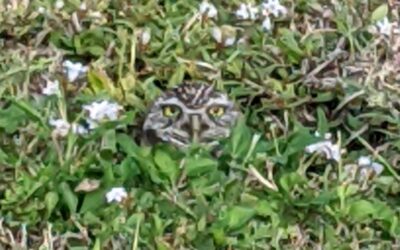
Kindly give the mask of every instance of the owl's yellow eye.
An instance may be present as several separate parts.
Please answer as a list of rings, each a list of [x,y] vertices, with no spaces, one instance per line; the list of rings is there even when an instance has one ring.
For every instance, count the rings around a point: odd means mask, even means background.
[[[179,114],[179,108],[178,108],[174,106],[166,106],[164,107],[163,108],[163,115],[166,117],[173,117]]]
[[[222,116],[225,112],[225,108],[220,106],[213,106],[215,107],[211,107],[208,112],[210,112],[208,113],[214,117],[218,117]]]

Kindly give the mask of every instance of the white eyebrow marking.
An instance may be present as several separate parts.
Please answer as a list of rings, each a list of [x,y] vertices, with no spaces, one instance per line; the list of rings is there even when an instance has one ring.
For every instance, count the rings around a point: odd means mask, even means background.
[[[198,90],[196,94],[195,95],[195,96],[191,102],[192,104],[196,104],[198,100],[203,93],[203,90],[205,86],[201,86]]]

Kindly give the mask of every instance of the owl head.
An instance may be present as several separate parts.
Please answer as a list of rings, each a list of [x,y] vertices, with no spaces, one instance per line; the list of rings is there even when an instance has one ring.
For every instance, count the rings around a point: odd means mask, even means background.
[[[154,144],[158,142],[164,142],[169,143],[180,148],[186,147],[192,143],[205,144],[211,145],[216,144],[218,139],[229,137],[232,128],[240,115],[239,111],[225,93],[215,90],[213,86],[206,84],[195,84],[183,83],[177,87],[166,92],[155,100],[150,109],[145,119],[143,127],[143,137],[146,144]]]

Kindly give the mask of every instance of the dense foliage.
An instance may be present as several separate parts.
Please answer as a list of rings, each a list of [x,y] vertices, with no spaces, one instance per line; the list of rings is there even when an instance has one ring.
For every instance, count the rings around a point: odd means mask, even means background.
[[[399,3],[378,1],[300,0],[265,1],[276,10],[263,8],[262,2],[250,1],[246,8],[239,0],[204,2],[189,0],[142,1],[106,0],[93,1],[1,0],[0,8],[0,246],[37,249],[254,249],[392,249],[400,247],[399,201],[400,143],[400,50]],[[141,122],[150,102],[164,90],[177,85],[184,81],[208,81],[237,101],[245,117],[235,128],[231,137],[220,142],[224,152],[217,158],[204,148],[195,145],[188,150],[177,150],[167,145],[144,147],[139,144]],[[99,120],[91,116],[93,102],[104,101],[120,104]]]

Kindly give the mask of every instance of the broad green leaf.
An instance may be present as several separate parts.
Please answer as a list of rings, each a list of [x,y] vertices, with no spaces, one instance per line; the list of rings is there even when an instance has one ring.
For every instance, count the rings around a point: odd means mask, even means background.
[[[378,201],[378,200],[373,203],[376,212],[374,217],[375,219],[384,220],[390,222],[392,222],[394,217],[396,216],[396,214],[394,210],[386,203],[382,201]]]
[[[380,20],[387,16],[388,12],[388,6],[386,3],[379,6],[379,7],[374,10],[371,16],[371,21],[375,22]]]
[[[301,184],[305,182],[305,178],[303,176],[296,172],[290,172],[292,173],[287,173],[283,174],[281,178],[279,180],[280,186],[281,184],[282,189],[289,193],[294,187],[295,186]]]
[[[62,195],[64,203],[66,204],[71,214],[74,214],[76,211],[78,203],[78,199],[76,195],[71,189],[68,183],[64,182],[62,182],[59,187],[59,190]]]
[[[247,153],[251,143],[252,137],[251,138],[251,133],[249,129],[245,124],[245,122],[242,118],[234,128],[232,132],[231,140],[230,141],[232,153],[234,157],[245,157]]]
[[[235,206],[231,208],[230,208],[225,215],[225,217],[223,220],[225,227],[226,225],[229,230],[235,230],[240,228],[244,226],[255,214],[256,213],[254,209],[239,206]]]
[[[117,144],[121,147],[122,151],[129,155],[130,156],[138,156],[138,152],[142,151],[141,150],[139,146],[134,142],[133,138],[127,135],[128,134],[123,134],[119,133],[118,135],[117,133],[116,140]]]
[[[84,49],[93,55],[96,56],[102,56],[104,54],[105,50],[103,47],[94,45],[95,46],[91,46],[87,48]]]
[[[13,103],[29,117],[33,120],[40,123],[42,127],[47,127],[45,122],[44,122],[42,114],[41,114],[31,105],[25,101],[21,100],[13,99],[11,99]]]
[[[169,87],[173,87],[182,82],[184,78],[184,75],[186,71],[186,67],[183,63],[179,65],[178,68],[175,69],[174,73],[169,80],[168,85]]]
[[[255,207],[255,209],[258,215],[264,216],[268,216],[275,215],[277,210],[278,210],[278,206],[276,202],[273,202],[264,200],[260,200]]]
[[[327,119],[325,115],[325,113],[321,107],[319,107],[317,108],[318,122],[318,132],[322,135],[323,135],[328,132],[329,132],[329,124]]]
[[[216,170],[217,166],[217,162],[214,160],[207,158],[199,158],[191,157],[186,160],[186,165],[185,163],[187,175],[190,177],[195,176],[199,176],[204,174],[208,172]]]
[[[47,214],[47,216],[49,216],[51,215],[59,200],[59,196],[57,192],[51,192],[53,191],[49,192],[48,192],[45,197],[45,202]]]
[[[140,174],[140,169],[136,161],[133,160],[133,158],[126,157],[119,165],[113,167],[117,176],[119,176],[119,178],[122,178],[122,182],[129,180],[136,176]]]
[[[4,163],[6,160],[7,162],[8,156],[3,150],[2,151],[0,147],[0,163]]]
[[[300,129],[289,136],[284,154],[287,156],[291,155],[291,154],[304,151],[305,147],[313,143],[315,143],[321,140],[321,139],[314,136],[309,133],[309,131],[304,129]]]
[[[100,189],[93,192],[87,193],[84,198],[82,205],[79,211],[80,213],[84,213],[88,211],[94,211],[105,204],[105,195],[107,192],[108,191],[104,189]]]
[[[176,179],[179,171],[179,168],[177,162],[172,159],[169,154],[161,150],[157,150],[154,157],[154,160],[159,170],[169,178],[171,182],[175,182]]]
[[[376,210],[373,203],[369,201],[365,200],[361,200],[353,202],[349,205],[349,209],[348,214],[351,218],[357,221],[360,221],[366,218],[370,215],[374,215],[375,212],[376,214]]]
[[[106,131],[103,136],[102,138],[101,145],[101,150],[104,151],[108,151],[111,153],[115,153],[116,151],[116,134],[114,129],[109,129],[111,130]]]
[[[15,105],[11,105],[11,106],[5,109],[0,110],[0,128],[4,128],[7,133],[13,133],[18,130],[20,125],[27,119],[27,117],[23,111]]]
[[[286,52],[287,55],[290,61],[294,63],[298,63],[300,59],[304,54],[303,50],[300,48],[295,36],[295,33],[291,30],[285,28],[281,28],[280,31],[281,35],[278,41],[278,44],[281,49]]]

